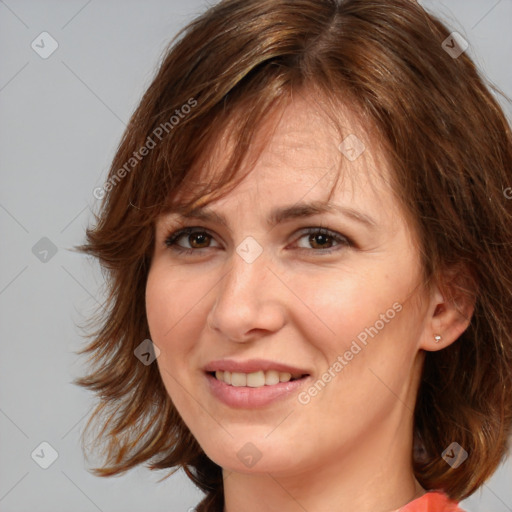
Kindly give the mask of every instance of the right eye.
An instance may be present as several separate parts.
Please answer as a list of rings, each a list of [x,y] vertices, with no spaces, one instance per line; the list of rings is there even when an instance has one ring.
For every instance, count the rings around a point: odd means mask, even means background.
[[[204,228],[196,226],[197,227],[189,227],[178,230],[169,234],[166,238],[164,244],[167,247],[174,251],[181,253],[190,254],[210,247],[192,247],[188,248],[182,246],[177,243],[181,238],[186,236],[189,243],[194,240],[198,241],[192,243],[201,245],[207,243],[213,239],[213,236],[208,233]]]

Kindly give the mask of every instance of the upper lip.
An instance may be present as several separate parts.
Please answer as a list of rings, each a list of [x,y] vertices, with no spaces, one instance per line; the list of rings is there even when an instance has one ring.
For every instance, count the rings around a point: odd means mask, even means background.
[[[246,373],[251,373],[259,371],[268,371],[273,370],[281,372],[287,372],[296,375],[304,375],[309,374],[308,370],[269,360],[259,359],[252,359],[244,361],[238,361],[226,359],[216,360],[209,363],[204,367],[204,371],[208,372],[223,371]]]

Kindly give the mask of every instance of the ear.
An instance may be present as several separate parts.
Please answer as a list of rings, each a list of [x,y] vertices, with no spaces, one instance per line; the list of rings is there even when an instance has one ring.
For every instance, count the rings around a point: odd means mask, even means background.
[[[431,289],[430,301],[425,318],[426,322],[420,345],[421,348],[427,351],[436,351],[445,348],[457,340],[468,327],[474,311],[476,299],[476,282],[466,265],[459,265],[445,271]]]

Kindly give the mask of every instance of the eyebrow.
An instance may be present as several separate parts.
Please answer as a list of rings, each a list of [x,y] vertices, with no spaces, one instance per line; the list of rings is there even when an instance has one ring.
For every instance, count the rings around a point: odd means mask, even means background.
[[[368,215],[355,209],[339,205],[331,202],[314,201],[307,203],[299,203],[289,206],[276,208],[271,211],[266,221],[269,227],[273,227],[277,224],[295,219],[305,218],[325,213],[337,213],[349,218],[366,226],[374,230],[378,225],[376,221]],[[200,206],[188,210],[180,206],[175,206],[168,212],[171,214],[177,214],[185,218],[190,218],[218,223],[224,226],[229,230],[229,226],[225,217],[206,207]]]

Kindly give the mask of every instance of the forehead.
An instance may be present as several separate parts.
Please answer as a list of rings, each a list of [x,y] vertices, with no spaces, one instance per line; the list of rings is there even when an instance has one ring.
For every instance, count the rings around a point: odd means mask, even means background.
[[[264,148],[255,167],[261,172],[253,174],[255,179],[267,177],[271,177],[273,182],[285,186],[295,183],[312,186],[318,183],[318,188],[324,188],[329,185],[329,180],[341,174],[342,179],[350,178],[343,188],[354,188],[355,181],[360,181],[364,188],[372,182],[377,182],[378,175],[368,134],[355,115],[347,110],[337,110],[335,118],[326,105],[316,98],[306,97],[299,97],[280,110],[276,111],[273,118],[269,119],[270,127],[262,126],[258,131],[255,138],[256,145]]]
[[[317,96],[302,95],[294,97],[292,101],[271,111],[256,130],[240,170],[245,176],[241,182],[224,196],[211,202],[205,197],[198,198],[193,206],[198,207],[207,204],[209,211],[235,204],[238,209],[252,199],[256,199],[261,207],[268,204],[268,213],[277,206],[290,206],[294,203],[327,201],[332,190],[331,202],[347,208],[364,209],[374,218],[391,218],[399,212],[389,182],[390,175],[387,163],[376,143],[376,138],[369,126],[365,127],[356,114],[347,108],[338,108],[334,114],[329,105]],[[228,123],[218,135],[210,150],[205,152],[204,159],[195,171],[194,181],[209,183],[217,181],[235,147]],[[177,194],[175,205],[179,205],[180,194]],[[193,193],[193,187],[188,189]]]

